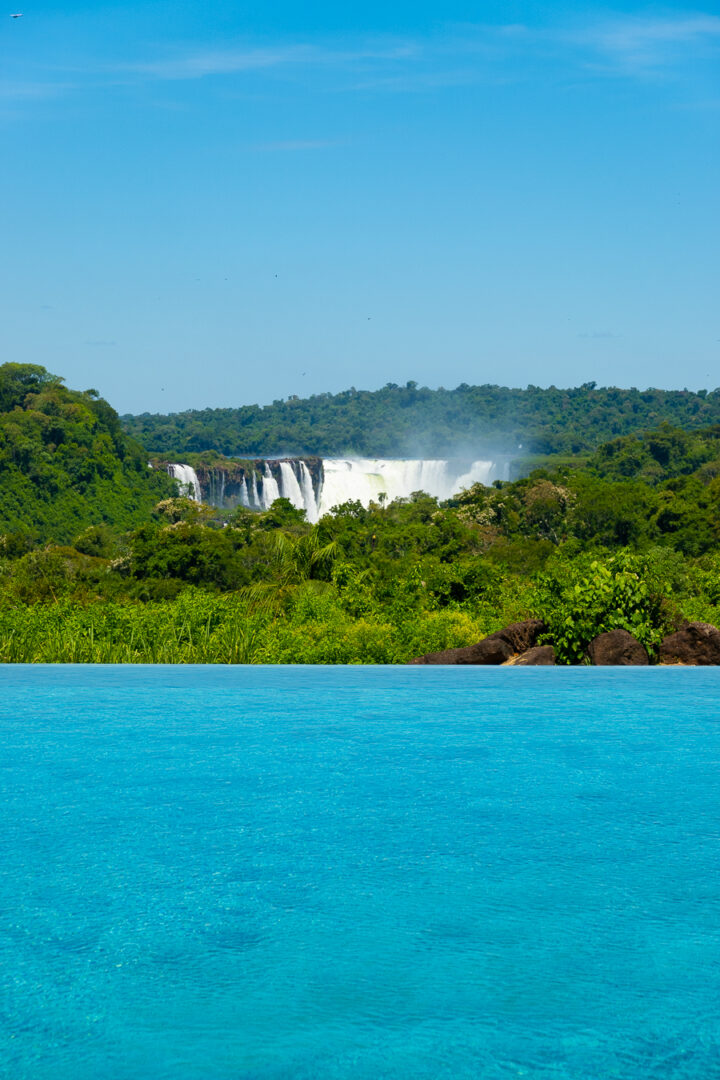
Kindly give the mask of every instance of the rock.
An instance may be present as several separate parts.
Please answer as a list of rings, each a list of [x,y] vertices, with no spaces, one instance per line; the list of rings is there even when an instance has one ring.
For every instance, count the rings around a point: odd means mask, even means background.
[[[615,666],[648,665],[650,660],[644,647],[634,636],[624,629],[616,629],[599,635],[588,645],[588,654],[593,665],[598,666]]]
[[[528,620],[524,622],[513,624],[493,634],[470,646],[426,654],[409,661],[408,664],[449,665],[459,664],[476,665],[499,665],[504,663],[517,653],[523,653],[534,645],[539,635],[546,628],[542,620]]]
[[[424,655],[410,660],[408,664],[431,665],[497,665],[502,664],[514,654],[513,647],[506,641],[493,635],[471,646],[459,648],[449,649]]]
[[[544,646],[536,646],[527,650],[520,655],[510,660],[509,664],[513,666],[546,666],[555,665],[555,651],[552,645],[546,645]]]
[[[659,663],[667,665],[675,664],[694,665],[720,665],[720,630],[713,625],[699,622],[692,622],[664,639],[659,647]]]

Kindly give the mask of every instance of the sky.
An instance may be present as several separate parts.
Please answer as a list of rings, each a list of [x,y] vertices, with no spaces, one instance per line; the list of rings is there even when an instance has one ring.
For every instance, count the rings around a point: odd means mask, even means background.
[[[593,379],[601,385],[709,389],[720,385],[720,9],[714,7],[494,2],[277,2],[142,0],[133,4],[12,0],[0,19],[0,360],[42,364],[78,389],[95,388],[122,413],[234,406],[412,380],[431,387],[476,384],[574,386]]]

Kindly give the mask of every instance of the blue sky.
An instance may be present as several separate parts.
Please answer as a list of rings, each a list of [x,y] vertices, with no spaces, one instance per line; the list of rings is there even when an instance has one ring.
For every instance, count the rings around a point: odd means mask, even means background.
[[[94,386],[123,413],[228,406],[413,379],[431,386],[471,383],[574,385],[593,379],[601,384],[699,388],[720,385],[719,239],[720,15],[716,8],[685,5],[604,7],[528,3],[322,3],[138,2],[133,5],[15,1],[0,19],[0,318],[3,360],[42,363],[79,388]]]

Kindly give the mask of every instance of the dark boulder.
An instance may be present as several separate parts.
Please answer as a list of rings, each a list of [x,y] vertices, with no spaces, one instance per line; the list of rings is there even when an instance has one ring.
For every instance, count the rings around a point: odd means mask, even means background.
[[[460,664],[473,665],[501,665],[518,653],[522,653],[534,646],[540,633],[546,628],[541,620],[528,620],[524,622],[513,624],[490,635],[474,645],[426,654],[410,661],[409,664],[450,665]]]
[[[546,666],[555,665],[556,661],[554,648],[550,645],[536,646],[526,651],[516,658],[512,659],[509,663],[514,666]]]
[[[408,664],[429,665],[497,665],[502,664],[514,654],[514,650],[508,642],[494,635],[473,645],[466,647],[449,649],[424,655],[410,660]]]
[[[650,660],[644,647],[634,636],[624,629],[616,629],[599,635],[588,645],[588,654],[592,664],[598,666],[617,666],[648,665]]]
[[[659,663],[667,665],[677,664],[692,665],[720,665],[720,630],[713,625],[699,622],[692,622],[664,639],[659,647]]]

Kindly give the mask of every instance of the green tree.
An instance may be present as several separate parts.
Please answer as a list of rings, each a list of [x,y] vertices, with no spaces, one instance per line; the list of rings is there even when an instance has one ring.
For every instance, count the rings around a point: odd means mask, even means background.
[[[561,560],[551,570],[540,575],[537,586],[536,613],[545,621],[547,628],[546,639],[554,644],[559,663],[577,664],[585,662],[588,645],[598,634],[620,628],[632,633],[652,654],[667,630],[667,611],[664,602],[669,590],[665,584],[656,580],[651,587],[646,577],[646,568],[641,557],[624,552],[604,560],[583,558],[572,562]]]

